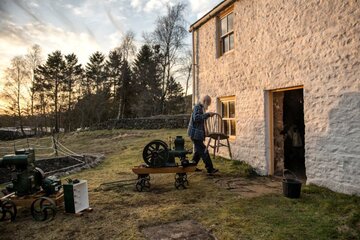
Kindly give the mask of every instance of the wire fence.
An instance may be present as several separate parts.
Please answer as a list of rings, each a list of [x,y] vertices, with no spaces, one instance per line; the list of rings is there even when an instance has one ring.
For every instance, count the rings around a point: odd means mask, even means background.
[[[17,150],[27,148],[34,148],[36,152],[35,155],[37,160],[52,158],[59,157],[68,157],[78,161],[84,163],[82,159],[83,155],[81,155],[71,150],[58,140],[54,135],[50,137],[42,138],[29,138],[10,141],[4,141],[0,142],[0,157],[9,154],[13,154]]]

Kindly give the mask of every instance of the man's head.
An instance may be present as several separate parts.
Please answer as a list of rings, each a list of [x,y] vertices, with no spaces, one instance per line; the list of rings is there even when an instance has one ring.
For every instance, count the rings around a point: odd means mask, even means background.
[[[202,105],[203,105],[205,109],[206,111],[211,104],[211,97],[207,95],[205,95],[201,100]]]

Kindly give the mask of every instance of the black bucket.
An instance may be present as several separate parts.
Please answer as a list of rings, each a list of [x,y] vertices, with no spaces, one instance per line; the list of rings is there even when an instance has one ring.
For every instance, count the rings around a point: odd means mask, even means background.
[[[283,193],[285,197],[292,198],[298,198],[300,197],[301,189],[301,185],[302,185],[301,181],[300,181],[296,179],[283,179],[283,184],[282,182],[283,188]]]
[[[283,191],[283,193],[285,197],[292,198],[300,198],[300,197],[302,182],[296,177],[297,176],[290,171],[288,169],[287,172],[289,172],[295,177],[293,178],[286,178],[284,173],[283,183],[282,181]],[[285,174],[285,171],[284,172]]]

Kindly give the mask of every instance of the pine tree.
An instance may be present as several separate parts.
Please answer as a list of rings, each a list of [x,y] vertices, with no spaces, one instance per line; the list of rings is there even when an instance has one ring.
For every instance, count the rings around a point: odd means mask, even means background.
[[[135,94],[137,98],[137,106],[134,112],[136,116],[142,117],[146,116],[150,116],[156,114],[158,109],[161,93],[161,80],[159,76],[159,72],[157,66],[156,57],[154,52],[148,45],[144,45],[141,49],[136,58],[134,62],[133,73],[133,86],[134,90],[133,94]]]
[[[108,85],[106,80],[105,63],[105,55],[97,51],[90,56],[89,63],[87,63],[86,68],[86,76],[85,83],[83,83],[83,84],[85,88],[85,94],[91,94],[95,88],[95,93],[98,93],[102,91],[107,90]]]
[[[62,88],[64,82],[65,62],[62,54],[60,51],[56,51],[50,54],[49,54],[46,62],[44,65],[40,65],[35,72],[35,79],[37,86],[38,91],[43,92],[49,97],[49,99],[53,101],[54,111],[54,121],[55,133],[59,132],[59,111],[60,107],[59,98]]]
[[[176,82],[174,78],[172,77],[171,77],[167,85],[168,85],[168,92],[165,104],[165,112],[168,114],[174,114],[183,113],[184,98],[183,97],[183,89],[180,83]]]
[[[121,74],[118,91],[119,101],[119,105],[117,119],[123,118],[131,115],[132,111],[131,110],[131,99],[135,99],[131,97],[132,93],[132,88],[133,88],[131,80],[132,74],[132,72],[128,63],[127,60],[123,60],[123,62],[121,68]]]
[[[122,54],[118,51],[116,50],[112,50],[114,51],[110,51],[108,59],[106,62],[105,69],[107,75],[107,79],[108,83],[110,86],[110,93],[112,100],[112,106],[114,106],[118,103],[119,99],[120,99],[118,95],[119,91],[119,85],[121,82],[121,69],[123,62],[122,58]],[[116,116],[116,114],[112,114],[112,116]],[[115,107],[115,109],[119,109],[117,108]]]
[[[79,81],[80,81],[83,75],[82,65],[78,63],[78,59],[76,55],[73,53],[72,54],[66,55],[65,58],[65,66],[64,85],[64,89],[62,89],[66,92],[67,102],[67,115],[66,117],[68,130],[70,131],[71,129],[71,113],[72,107],[74,103],[73,96],[75,91],[75,87],[78,82]]]

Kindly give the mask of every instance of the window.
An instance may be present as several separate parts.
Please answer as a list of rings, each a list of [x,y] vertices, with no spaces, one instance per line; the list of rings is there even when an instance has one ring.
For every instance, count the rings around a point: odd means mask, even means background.
[[[233,49],[234,49],[234,30],[233,26],[234,20],[234,13],[232,12],[230,13],[227,14],[227,15],[220,18],[220,45],[221,51],[220,49],[221,55]]]
[[[236,126],[235,107],[235,96],[230,96],[232,97],[228,97],[220,98],[220,112],[223,119],[223,123],[224,131],[229,136],[234,138],[236,135]]]

